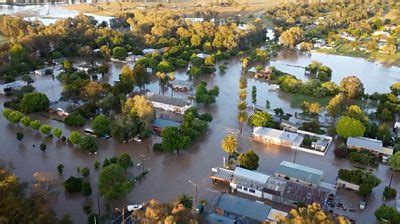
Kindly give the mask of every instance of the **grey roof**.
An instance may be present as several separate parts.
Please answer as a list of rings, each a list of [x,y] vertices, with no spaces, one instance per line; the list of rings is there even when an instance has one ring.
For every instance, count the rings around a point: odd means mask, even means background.
[[[206,222],[209,224],[235,224],[236,222],[236,220],[228,217],[226,216],[222,216],[215,213],[210,213],[206,218]]]
[[[184,87],[191,88],[192,85],[191,82],[177,79],[175,79],[171,81],[170,82],[173,87]]]
[[[267,220],[270,211],[272,207],[267,205],[235,196],[227,194],[223,194],[219,199],[216,205],[216,207],[221,209],[227,212],[233,213],[237,215],[243,216],[250,219],[262,222]]]
[[[301,202],[305,204],[310,204],[314,202],[318,203],[323,204],[329,193],[320,188],[313,188],[298,184],[297,183],[287,182],[287,185],[285,190],[282,195],[283,198],[288,199],[292,201],[299,202]]]
[[[348,137],[346,145],[349,147],[355,147],[369,150],[374,151],[381,153],[383,149],[383,145],[382,141],[374,139],[362,137]]]
[[[180,126],[180,123],[170,120],[158,118],[154,120],[153,125],[154,126],[159,128],[172,127],[176,127]]]
[[[280,174],[300,180],[318,185],[321,180],[323,175],[323,171],[309,167],[293,163],[286,161],[282,161],[277,170],[276,173]]]
[[[244,178],[257,182],[262,183],[266,183],[268,179],[271,176],[264,174],[260,173],[242,168],[240,167],[236,167],[233,175],[236,177],[240,177]]]
[[[182,107],[190,105],[191,104],[182,99],[178,98],[174,98],[153,93],[147,93],[146,95],[148,99],[149,100],[155,102],[171,105],[175,106]]]
[[[253,131],[254,134],[262,135],[268,137],[282,140],[286,141],[295,142],[299,135],[295,133],[284,131],[276,129],[269,128],[263,127],[255,127]]]

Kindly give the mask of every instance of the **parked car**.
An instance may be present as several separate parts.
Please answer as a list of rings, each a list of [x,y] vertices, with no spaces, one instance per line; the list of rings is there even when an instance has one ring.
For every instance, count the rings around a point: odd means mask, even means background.
[[[134,204],[136,205],[128,205],[127,208],[128,212],[135,211],[139,210],[143,208],[143,206],[139,204]]]
[[[137,136],[134,138],[134,141],[139,142],[143,141]]]

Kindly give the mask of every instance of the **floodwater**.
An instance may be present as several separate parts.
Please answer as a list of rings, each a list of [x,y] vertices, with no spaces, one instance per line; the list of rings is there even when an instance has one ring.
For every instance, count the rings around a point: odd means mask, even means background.
[[[98,178],[98,171],[94,170],[93,165],[96,160],[102,161],[106,158],[117,156],[124,152],[130,153],[135,165],[140,162],[140,155],[146,156],[145,168],[150,170],[149,174],[124,198],[116,201],[106,201],[100,197],[100,212],[105,213],[105,203],[110,203],[112,208],[117,207],[121,208],[129,204],[140,203],[154,198],[163,202],[169,202],[175,199],[182,193],[194,194],[193,186],[187,182],[192,181],[198,185],[199,199],[211,201],[218,191],[227,191],[226,186],[212,184],[208,177],[212,167],[222,166],[225,154],[220,147],[221,139],[228,133],[239,133],[239,126],[237,119],[237,106],[239,99],[239,80],[241,73],[241,62],[235,58],[230,60],[226,73],[205,77],[209,85],[218,85],[220,89],[220,94],[215,104],[208,106],[199,106],[200,111],[212,113],[214,119],[210,124],[208,131],[186,150],[179,155],[151,151],[153,143],[161,141],[159,137],[154,136],[140,143],[121,144],[110,140],[99,140],[100,144],[98,155],[89,155],[54,139],[43,139],[37,132],[10,124],[1,116],[0,125],[5,128],[0,129],[1,142],[0,153],[2,161],[12,164],[15,172],[22,181],[34,182],[33,172],[39,172],[55,176],[55,190],[59,192],[52,203],[55,210],[59,216],[69,212],[77,222],[86,218],[81,205],[87,200],[93,203],[92,210],[97,211],[96,195]],[[272,174],[282,160],[294,161],[294,151],[276,146],[265,145],[250,141],[251,128],[245,125],[243,134],[239,138],[240,143],[239,152],[244,152],[252,148],[260,157],[260,166],[258,170],[265,173]],[[348,160],[338,160],[334,158],[332,146],[324,157],[301,152],[297,152],[296,162],[323,170],[325,174],[324,180],[334,184],[339,168],[352,167]],[[91,174],[89,178],[93,188],[93,195],[87,199],[80,195],[71,195],[65,194],[61,183],[71,175],[78,176],[76,166],[91,168]],[[378,173],[383,183],[376,188],[368,201],[368,205],[365,211],[347,214],[363,223],[369,223],[373,218],[373,211],[382,203],[381,198],[384,186],[389,182],[391,173],[386,165],[382,165],[374,172]],[[271,102],[271,108],[284,106],[289,107],[290,99],[285,99],[286,95],[279,92],[267,91],[267,83],[250,79],[248,84],[249,98],[252,84],[257,85],[258,94],[257,99],[262,103],[268,98]],[[35,85],[39,91],[44,92],[53,100],[58,98],[62,89],[57,79],[53,79],[49,76],[36,77]],[[121,64],[110,63],[110,73],[99,80],[111,83],[117,79]],[[57,121],[39,117],[39,119],[53,127],[60,127],[68,137],[69,132],[76,129],[67,127]],[[345,198],[355,205],[361,198],[354,193],[344,192]],[[128,170],[128,175],[138,175],[141,171],[141,167],[134,166]],[[159,86],[156,80],[145,87],[152,91],[159,91]],[[16,131],[23,131],[26,135],[20,144],[15,137]],[[65,166],[63,176],[58,176],[56,166],[61,163]],[[392,186],[399,188],[400,176],[395,173]],[[48,149],[42,153],[37,146],[43,141],[48,145]],[[176,76],[183,79],[185,72],[179,71]],[[7,99],[0,97],[1,105]],[[386,204],[395,204],[391,201]],[[146,145],[150,148],[148,152]]]
[[[100,210],[104,215],[106,203],[110,203],[112,208],[141,203],[150,199],[155,199],[168,203],[183,193],[194,194],[194,187],[187,181],[190,180],[198,185],[199,200],[204,199],[210,202],[218,191],[228,191],[226,186],[212,184],[208,177],[212,167],[222,166],[225,154],[220,147],[221,139],[228,133],[239,133],[239,125],[237,121],[237,106],[239,99],[239,80],[241,73],[241,62],[234,57],[229,63],[225,74],[217,74],[204,77],[209,85],[219,85],[220,93],[215,104],[208,106],[198,106],[201,112],[211,113],[214,118],[207,132],[180,155],[156,152],[151,150],[153,144],[160,141],[160,137],[154,136],[139,143],[122,144],[111,140],[99,140],[100,145],[98,155],[89,155],[55,139],[43,139],[41,135],[35,131],[10,124],[1,116],[0,121],[0,142],[0,160],[11,165],[22,182],[34,182],[34,172],[44,173],[55,180],[54,190],[59,192],[52,202],[53,207],[59,217],[69,212],[78,224],[87,219],[81,205],[87,200],[91,202],[93,211],[98,211],[96,200],[98,175],[93,166],[95,161],[119,155],[124,152],[130,153],[135,165],[140,162],[140,154],[145,156],[145,168],[151,170],[143,181],[136,184],[131,193],[122,199],[108,202],[100,197]],[[312,60],[317,60],[333,69],[332,81],[338,82],[346,75],[357,75],[363,82],[367,93],[387,92],[392,83],[399,80],[399,68],[383,66],[363,59],[315,53],[308,55],[297,55],[285,52],[270,63],[283,71],[296,75],[299,78],[304,79],[304,70],[288,65],[307,66]],[[252,128],[245,126],[243,132],[239,137],[239,153],[252,149],[260,156],[260,165],[258,171],[272,175],[282,160],[293,161],[295,153],[289,149],[252,142],[249,138]],[[334,183],[339,169],[353,167],[347,160],[334,159],[333,144],[324,157],[297,151],[296,163],[307,165],[324,171],[324,181]],[[382,179],[382,183],[376,188],[368,199],[366,210],[345,214],[363,223],[369,223],[375,219],[373,213],[382,203],[382,193],[390,178],[391,172],[386,165],[381,165],[373,172]],[[296,110],[290,108],[290,95],[277,91],[268,91],[267,83],[249,78],[248,87],[248,102],[251,101],[251,85],[257,86],[257,103],[264,106],[266,100],[271,101],[271,108],[281,107],[287,112]],[[86,166],[91,169],[90,179],[94,193],[87,199],[80,195],[69,195],[63,192],[62,182],[70,176],[78,176],[76,168]],[[63,87],[58,80],[48,76],[35,77],[35,86],[38,91],[46,93],[51,100],[57,100],[60,96]],[[123,63],[109,63],[109,73],[98,80],[109,83],[117,81]],[[346,206],[351,204],[356,206],[361,198],[354,193],[340,190],[339,195]],[[72,130],[84,130],[67,127],[57,121],[42,117],[36,117],[44,123],[61,128],[67,137]],[[154,92],[161,92],[158,83],[156,79],[145,88]],[[400,177],[396,172],[391,186],[399,190]],[[142,168],[134,166],[127,171],[128,175],[138,175]],[[187,79],[184,69],[174,73],[177,79]],[[14,136],[19,130],[26,134],[21,143]],[[58,176],[56,166],[61,163],[65,166],[63,175]],[[44,153],[39,150],[38,145],[44,141],[48,147]],[[7,99],[1,95],[0,100],[0,109],[3,110],[3,104]],[[185,95],[174,93],[174,96],[185,97]],[[388,201],[387,205],[394,205],[394,201]],[[173,94],[168,89],[165,94]],[[278,207],[282,209],[289,209],[283,206]],[[78,64],[83,61],[73,61]]]

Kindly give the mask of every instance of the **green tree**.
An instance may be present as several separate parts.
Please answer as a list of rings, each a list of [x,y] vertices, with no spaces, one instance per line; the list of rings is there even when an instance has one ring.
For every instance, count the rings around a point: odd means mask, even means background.
[[[179,196],[177,200],[177,203],[183,205],[185,208],[192,209],[193,205],[193,197],[187,194],[183,194]]]
[[[133,165],[131,164],[133,163],[130,156],[126,153],[122,153],[119,157],[118,160],[118,164],[126,171],[127,168]]]
[[[74,112],[70,114],[64,119],[64,123],[69,126],[76,127],[83,127],[83,126],[85,122],[85,118],[77,112]]]
[[[238,115],[238,119],[240,126],[240,133],[242,133],[243,125],[244,122],[248,119],[248,115],[246,111],[242,110],[243,111],[239,111]]]
[[[80,169],[80,173],[81,173],[83,177],[88,177],[90,174],[90,169],[87,167],[83,167],[85,168]]]
[[[53,129],[53,135],[58,138],[60,138],[62,135],[62,130],[58,128],[54,128],[56,129]]]
[[[29,124],[32,129],[38,130],[41,126],[41,125],[40,121],[36,120],[32,121],[31,120],[30,124]]]
[[[12,111],[11,109],[5,108],[4,109],[2,113],[4,118],[7,118],[5,119],[9,120],[10,115]]]
[[[70,133],[70,137],[69,135],[68,139],[72,144],[76,145],[80,145],[82,140],[82,137],[80,133],[75,131],[73,131]]]
[[[257,98],[257,90],[256,86],[253,86],[252,89],[252,103],[255,104],[256,104]]]
[[[50,125],[42,125],[39,129],[40,133],[44,134],[42,135],[47,135],[51,133],[51,129],[52,130]]]
[[[82,182],[83,182],[82,178],[79,178],[71,176],[65,181],[64,181],[63,185],[65,189],[68,193],[76,193],[81,192],[82,186]]]
[[[191,141],[190,137],[188,136],[183,135],[179,128],[175,127],[167,127],[163,129],[161,134],[162,138],[162,142],[161,142],[163,150],[167,152],[170,152],[177,151],[177,154],[179,154],[179,151],[187,148]]]
[[[392,169],[397,171],[400,170],[400,153],[399,151],[395,153],[393,153],[395,154],[390,157],[388,162],[390,166]]]
[[[25,126],[23,127],[29,127],[30,125],[31,119],[29,117],[25,116],[19,121]]]
[[[252,127],[271,127],[272,125],[272,116],[266,112],[261,111],[257,111],[252,115],[250,116],[249,121],[249,125]]]
[[[35,81],[28,75],[24,75],[21,79],[23,79],[21,80],[25,82],[29,85],[30,85]]]
[[[388,205],[383,205],[377,209],[374,214],[375,214],[375,216],[378,221],[385,220],[389,221],[389,223],[400,223],[400,215],[398,211],[397,211],[395,207],[387,206]]]
[[[340,88],[343,93],[349,98],[354,99],[361,97],[364,93],[364,88],[363,84],[358,77],[354,76],[348,76],[344,78],[343,78],[340,83]]]
[[[46,112],[48,111],[50,102],[46,94],[41,93],[37,92],[32,92],[34,93],[28,93],[24,94],[20,103],[20,107],[21,111],[26,113],[39,112]]]
[[[23,137],[24,139],[24,134],[21,132],[17,132],[16,135],[17,140],[22,141]]]
[[[43,150],[43,152],[47,149],[47,145],[45,143],[41,143],[39,147],[42,152]]]
[[[83,180],[82,183],[81,187],[81,191],[83,195],[83,196],[87,197],[91,195],[92,193],[92,189],[90,184],[91,183],[85,180]]]
[[[96,142],[94,137],[88,136],[83,136],[80,141],[80,147],[85,150],[92,153],[96,152],[98,149],[98,144]]]
[[[19,124],[19,123],[23,117],[23,114],[21,112],[17,111],[12,111],[9,115],[9,121],[15,124]]]
[[[124,49],[126,48],[120,47],[114,47],[112,51],[112,53],[113,57],[121,60],[125,60],[125,59],[128,55],[126,50]]]
[[[240,166],[246,169],[252,170],[256,170],[258,168],[259,164],[259,156],[252,150],[250,150],[245,153],[239,155],[238,160]]]
[[[214,88],[210,90],[207,90],[207,83],[203,81],[202,81],[197,85],[196,90],[195,97],[197,102],[200,103],[210,104],[215,103],[216,100],[215,99],[219,94],[219,88],[216,86],[212,87]]]
[[[57,170],[59,174],[62,174],[63,173],[64,165],[63,164],[59,164],[57,167]]]
[[[238,141],[236,137],[234,135],[230,134],[229,134],[222,139],[221,143],[221,147],[224,151],[228,153],[228,160],[230,160],[230,158],[233,154],[237,152],[238,145]]]
[[[391,141],[392,136],[392,132],[389,127],[385,124],[381,124],[378,128],[377,132],[376,134],[378,139],[383,141],[384,144],[389,144]]]
[[[391,90],[393,94],[398,95],[400,94],[400,82],[396,82],[394,83],[390,86],[390,90]]]
[[[100,136],[104,136],[109,134],[111,130],[111,122],[109,118],[103,115],[99,115],[93,120],[92,124],[92,128],[96,134],[96,135]]]
[[[108,199],[116,199],[121,197],[128,193],[131,189],[133,185],[129,182],[124,174],[124,170],[120,165],[116,164],[112,164],[102,169],[99,176],[99,186],[98,184],[100,194],[104,197]]]
[[[346,113],[344,114],[347,116],[356,119],[360,121],[364,124],[368,122],[368,118],[365,114],[364,112],[359,106],[355,105],[350,105],[348,108]]]
[[[338,121],[336,127],[336,132],[341,136],[344,138],[355,137],[363,136],[366,130],[365,126],[358,120],[352,118],[347,116],[342,116]]]

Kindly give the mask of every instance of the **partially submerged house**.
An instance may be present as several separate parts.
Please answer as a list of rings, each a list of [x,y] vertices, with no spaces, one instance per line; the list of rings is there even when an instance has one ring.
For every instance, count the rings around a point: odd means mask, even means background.
[[[73,101],[52,101],[54,102],[50,102],[49,108],[49,112],[52,113],[53,113],[61,117],[65,117],[75,110],[80,106],[81,106],[81,103]]]
[[[168,82],[168,86],[170,86],[173,90],[178,91],[184,92],[189,91],[193,89],[193,86],[191,82],[177,79],[171,80],[173,81]]]
[[[259,141],[263,143],[269,144],[273,144],[287,147],[291,148],[295,148],[298,147],[301,143],[303,139],[303,137],[296,133],[288,132],[288,131],[269,128],[263,127],[255,127],[253,130],[252,137],[254,140]]]
[[[300,183],[300,184],[311,187],[317,188],[319,185],[322,179],[323,175],[323,171],[306,166],[289,162],[287,161],[282,161],[275,172],[275,176],[280,177],[282,177],[292,182]]]
[[[382,161],[386,162],[388,158],[389,157],[393,155],[393,149],[391,148],[383,147],[383,142],[380,140],[363,137],[349,137],[347,140],[346,144],[348,149],[362,150],[366,150],[372,153],[381,158],[382,158]]]
[[[184,113],[187,109],[191,107],[192,103],[190,101],[178,98],[174,98],[169,96],[161,95],[153,93],[147,93],[146,96],[147,98],[153,105],[156,108],[181,114],[185,114]]]
[[[156,134],[160,135],[163,129],[167,127],[179,127],[181,123],[172,120],[166,119],[158,118],[153,121],[152,129]]]

